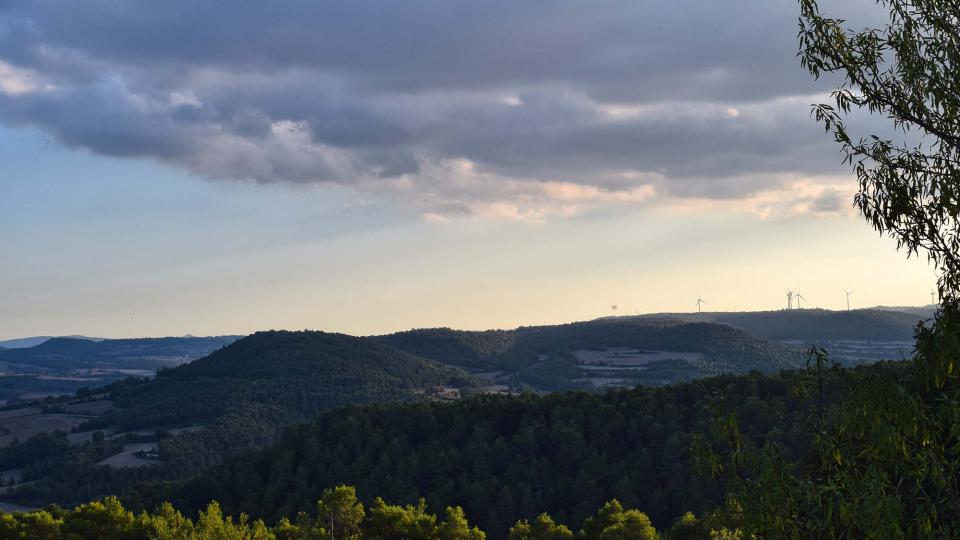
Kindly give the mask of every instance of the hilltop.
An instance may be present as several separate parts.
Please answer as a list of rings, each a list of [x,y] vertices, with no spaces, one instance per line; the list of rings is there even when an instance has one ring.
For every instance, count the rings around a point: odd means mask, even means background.
[[[126,380],[106,388],[117,409],[105,419],[113,425],[123,428],[131,428],[210,420],[249,406],[260,408],[273,407],[293,416],[308,416],[320,410],[350,403],[396,400],[415,397],[449,384],[465,385],[469,379],[462,372],[366,339],[340,334],[305,331],[269,331],[255,333],[194,362],[176,368],[160,371],[153,380]]]

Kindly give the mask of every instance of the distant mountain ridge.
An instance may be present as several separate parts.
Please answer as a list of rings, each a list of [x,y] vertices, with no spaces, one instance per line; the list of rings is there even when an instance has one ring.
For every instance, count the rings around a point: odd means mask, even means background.
[[[795,348],[757,338],[728,325],[705,322],[691,322],[665,317],[618,317],[550,326],[521,327],[514,330],[460,331],[447,328],[414,330],[376,337],[381,342],[444,363],[479,371],[510,374],[516,382],[528,385],[534,389],[548,391],[590,387],[594,381],[601,380],[621,386],[641,384],[657,386],[726,372],[744,372],[753,369],[769,372],[798,367],[802,362],[802,354]],[[588,365],[584,358],[589,351],[613,351],[595,365]],[[636,363],[627,362],[626,357],[637,359]]]
[[[870,308],[871,310],[890,311],[906,313],[916,315],[918,315],[924,319],[928,319],[934,317],[936,310],[940,306],[933,304],[922,306],[885,306],[881,305]]]
[[[15,364],[26,369],[32,367],[36,368],[67,369],[102,367],[137,369],[155,369],[174,365],[203,356],[237,340],[240,336],[218,336],[214,337],[182,337],[91,340],[83,338],[71,338],[63,337],[51,338],[33,347],[10,349],[0,353],[0,363]]]
[[[100,338],[77,335],[71,335],[69,336],[36,336],[4,340],[0,340],[0,349],[13,349],[34,347],[52,339],[59,338],[67,338],[91,341],[102,341],[108,338]]]
[[[444,362],[484,369],[493,369],[505,367],[503,363],[513,361],[536,362],[541,355],[552,351],[586,349],[600,347],[635,347],[720,354],[727,340],[742,344],[746,362],[764,364],[763,360],[755,356],[770,351],[763,341],[739,329],[707,322],[683,320],[664,316],[653,318],[617,317],[557,325],[522,327],[512,330],[464,331],[445,328],[417,329],[375,337],[385,343],[430,358],[439,359],[444,356]],[[773,368],[792,366],[792,362],[781,363],[781,358],[773,359]],[[780,346],[773,346],[775,352],[785,352]]]
[[[717,312],[641,315],[637,318],[658,318],[667,317],[687,321],[722,323],[741,329],[759,338],[781,341],[789,340],[804,341],[837,340],[890,341],[912,341],[916,325],[923,320],[929,319],[922,310],[910,313],[888,309],[871,308],[845,311],[835,311],[819,309],[800,309],[757,312]]]
[[[0,349],[0,400],[33,399],[47,395],[71,394],[82,388],[100,387],[131,375],[150,376],[158,369],[173,367],[201,357],[236,340],[238,336],[200,337],[186,337],[92,340],[84,338],[53,337],[31,347]]]

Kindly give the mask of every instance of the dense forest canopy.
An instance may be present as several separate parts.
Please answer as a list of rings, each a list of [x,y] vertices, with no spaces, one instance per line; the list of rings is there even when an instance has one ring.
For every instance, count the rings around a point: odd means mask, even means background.
[[[499,538],[517,519],[532,518],[545,510],[565,522],[579,522],[605,501],[615,497],[626,505],[642,509],[657,527],[667,527],[686,512],[706,513],[724,502],[723,484],[699,474],[689,447],[697,436],[712,439],[718,411],[733,413],[750,438],[770,437],[799,457],[808,450],[811,433],[806,419],[816,405],[805,389],[811,385],[811,373],[803,371],[774,376],[758,374],[719,377],[665,388],[612,391],[601,395],[576,392],[515,397],[481,396],[449,404],[435,403],[347,408],[325,413],[312,423],[291,429],[268,450],[234,459],[164,496],[185,508],[195,508],[214,498],[227,510],[275,520],[307,509],[325,486],[346,483],[356,485],[362,498],[378,495],[412,505],[421,496],[434,508],[450,504],[461,505],[488,532]],[[826,399],[838,403],[851,387],[878,370],[903,371],[903,365],[865,367],[828,378],[825,389]]]

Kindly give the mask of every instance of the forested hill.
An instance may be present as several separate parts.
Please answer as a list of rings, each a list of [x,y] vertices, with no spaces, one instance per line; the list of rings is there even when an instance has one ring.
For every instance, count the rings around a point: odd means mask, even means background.
[[[861,309],[846,311],[834,311],[819,309],[794,309],[760,312],[718,312],[640,316],[639,318],[653,318],[668,317],[692,322],[696,321],[726,324],[743,330],[756,337],[771,340],[794,340],[812,342],[843,340],[882,341],[912,341],[917,323],[932,317],[932,313],[920,312],[909,313],[885,309]]]
[[[741,330],[725,325],[702,322],[688,322],[667,318],[618,317],[577,323],[480,332],[459,331],[446,328],[413,330],[379,337],[382,342],[427,358],[476,370],[513,373],[517,379],[541,390],[569,389],[571,381],[596,373],[608,378],[629,376],[635,384],[659,385],[727,372],[745,372],[753,369],[770,372],[799,366],[803,358],[795,349],[754,337]],[[609,359],[598,360],[589,366],[583,351],[614,350]],[[635,365],[627,362],[625,352],[637,360]],[[611,368],[602,374],[601,365]]]
[[[640,388],[597,394],[574,392],[514,397],[480,396],[453,403],[432,403],[344,408],[324,414],[311,423],[292,429],[267,450],[233,459],[168,495],[186,509],[202,508],[212,498],[220,501],[227,510],[273,519],[310,510],[324,488],[346,482],[356,485],[362,498],[378,496],[411,503],[424,496],[430,509],[460,504],[493,538],[504,538],[506,529],[519,518],[532,518],[545,511],[564,522],[579,522],[599,504],[615,497],[627,506],[641,508],[661,527],[667,526],[686,511],[703,512],[722,502],[723,488],[696,475],[690,451],[694,433],[709,438],[718,415],[732,412],[749,438],[768,433],[792,451],[786,458],[795,459],[813,438],[807,427],[814,400],[796,389],[810,386],[809,374],[800,371],[771,376],[757,374],[719,377],[660,389]],[[824,400],[832,403],[861,378],[887,366],[868,366],[825,381]]]
[[[117,409],[102,420],[119,429],[207,421],[235,412],[252,408],[276,414],[273,423],[282,424],[292,419],[307,417],[323,409],[347,404],[409,399],[448,385],[469,385],[469,377],[461,371],[415,356],[368,339],[322,332],[267,331],[253,334],[192,363],[159,372],[153,380],[132,379],[111,385],[108,389]]]
[[[460,390],[474,384],[473,378],[465,372],[399,350],[370,339],[322,332],[267,331],[255,333],[192,363],[159,372],[154,379],[130,378],[95,391],[96,395],[106,393],[114,408],[78,427],[82,434],[104,429],[109,439],[71,447],[64,436],[42,436],[23,445],[24,450],[0,451],[0,459],[10,454],[9,468],[24,467],[27,480],[13,499],[40,505],[53,501],[67,506],[112,494],[126,494],[140,481],[181,480],[222,462],[228,456],[268,445],[289,425],[314,418],[319,412],[344,405],[456,398]],[[158,446],[152,466],[125,469],[97,466],[103,459],[122,451],[123,444],[145,442]],[[28,450],[47,447],[51,440],[56,442],[53,454]]]

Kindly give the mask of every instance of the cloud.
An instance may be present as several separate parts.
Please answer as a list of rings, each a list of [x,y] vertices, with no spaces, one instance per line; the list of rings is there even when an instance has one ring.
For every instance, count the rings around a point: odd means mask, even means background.
[[[853,201],[856,187],[844,177],[804,177],[784,176],[768,182],[771,187],[760,190],[750,195],[734,199],[694,198],[672,198],[657,206],[659,210],[672,213],[692,213],[721,208],[732,209],[743,213],[755,215],[762,219],[774,219],[798,217],[807,217],[818,218],[827,216],[854,215]]]
[[[408,202],[426,210],[421,215],[428,222],[445,222],[455,218],[510,220],[540,223],[550,218],[573,216],[588,210],[609,205],[633,205],[644,204],[656,194],[652,177],[624,188],[610,188],[582,183],[517,179],[480,171],[475,163],[464,158],[439,162],[427,162],[416,174],[405,175],[396,179],[373,179],[359,183],[360,188],[389,194],[398,200]]]
[[[497,0],[489,2],[291,1],[243,4],[226,9],[215,1],[144,2],[99,0],[73,4],[40,0],[0,2],[0,123],[41,128],[63,144],[109,156],[154,159],[211,179],[288,183],[328,182],[388,195],[420,209],[427,220],[464,217],[538,221],[606,205],[647,203],[654,197],[743,201],[787,186],[785,177],[835,175],[840,169],[835,147],[808,118],[809,105],[821,91],[795,60],[796,5],[790,0],[711,2],[703,0],[645,3],[621,0],[565,1],[537,4]],[[830,197],[808,203],[812,208],[831,209]]]
[[[9,95],[19,95],[37,91],[42,88],[33,77],[35,76],[28,70],[17,68],[0,60],[0,92]]]

